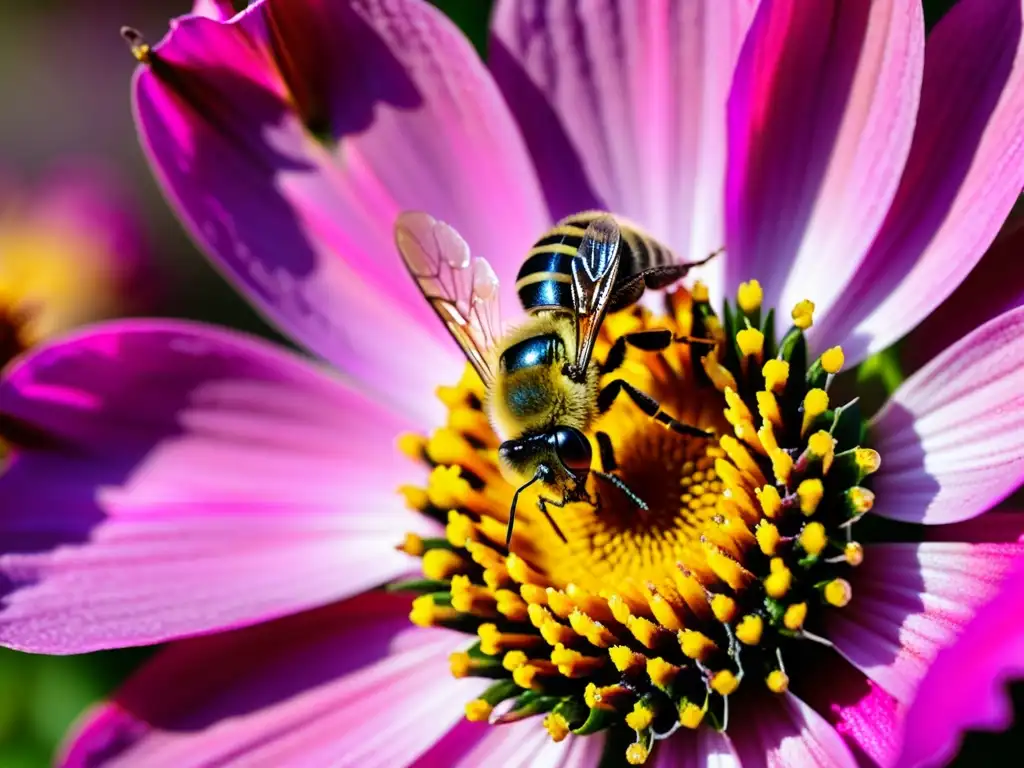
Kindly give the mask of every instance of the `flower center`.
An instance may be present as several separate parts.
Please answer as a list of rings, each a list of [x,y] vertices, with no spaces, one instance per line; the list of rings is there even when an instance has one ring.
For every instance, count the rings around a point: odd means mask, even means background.
[[[595,456],[611,453],[615,475],[643,504],[616,485],[591,472],[589,491],[599,504],[579,502],[551,510],[566,538],[563,542],[537,507],[538,491],[531,487],[520,496],[512,544],[505,548],[505,533],[514,487],[504,480],[497,462],[498,439],[484,414],[484,388],[470,371],[457,386],[438,390],[449,411],[448,424],[429,437],[405,434],[399,442],[404,453],[433,467],[426,488],[402,488],[410,507],[445,523],[445,538],[427,539],[409,534],[401,549],[422,559],[424,578],[394,586],[417,591],[410,619],[420,626],[445,626],[476,635],[474,644],[451,657],[452,674],[495,680],[465,711],[468,719],[507,723],[539,714],[553,739],[611,728],[633,734],[625,757],[633,764],[645,763],[655,742],[682,727],[728,727],[729,699],[750,683],[781,693],[789,688],[784,659],[804,642],[819,641],[824,612],[845,607],[853,594],[845,573],[860,564],[864,551],[851,535],[854,523],[873,506],[873,494],[860,484],[879,466],[878,453],[860,446],[863,423],[855,401],[836,408],[827,392],[844,359],[840,348],[830,349],[810,363],[803,332],[812,322],[813,304],[802,301],[793,311],[793,326],[777,343],[773,312],[761,313],[761,287],[753,280],[740,287],[736,307],[715,315],[702,285],[667,293],[665,317],[637,307],[606,318],[594,357],[601,360],[624,333],[669,328],[675,337],[707,339],[712,343],[678,343],[659,353],[630,349],[623,365],[604,378],[620,378],[656,399],[676,419],[717,435],[708,439],[672,432],[623,398],[597,420],[590,433]]]

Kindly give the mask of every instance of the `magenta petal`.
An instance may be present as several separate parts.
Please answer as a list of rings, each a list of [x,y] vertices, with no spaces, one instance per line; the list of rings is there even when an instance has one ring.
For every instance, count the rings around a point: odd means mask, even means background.
[[[127,682],[111,703],[98,707],[82,722],[63,751],[63,767],[88,768],[143,765],[152,768],[233,764],[277,766],[359,765],[369,768],[410,764],[461,717],[465,699],[473,697],[475,688],[452,680],[446,659],[461,637],[442,630],[424,630],[408,624],[409,600],[375,593],[341,603],[243,630],[180,642],[163,652]]]
[[[538,718],[508,725],[494,726],[483,723],[461,722],[436,743],[433,748],[413,764],[412,768],[477,768],[481,766],[493,766],[497,768],[593,768],[600,763],[606,740],[603,734],[582,737],[570,736],[561,742],[553,742]]]
[[[912,0],[857,1],[839,0],[766,0],[761,3],[739,60],[729,102],[729,165],[726,196],[727,276],[729,286],[757,277],[765,291],[766,303],[786,312],[801,299],[811,298],[822,311],[836,298],[868,249],[895,191],[910,148],[924,56],[924,27],[920,3]]]
[[[136,116],[143,144],[167,195],[197,240],[260,309],[301,343],[401,404],[460,372],[455,347],[406,272],[395,248],[392,228],[399,210],[422,209],[456,227],[479,255],[489,258],[503,280],[506,297],[514,297],[513,276],[527,246],[548,223],[530,161],[499,93],[469,43],[440,12],[423,2],[370,3],[266,0],[224,24],[204,17],[181,18],[155,50],[155,66],[139,68],[134,89]],[[394,355],[395,344],[418,355]]]
[[[878,500],[875,513],[908,522],[953,523],[979,515],[1017,489],[1024,480],[1024,389],[1021,382],[1024,369],[1024,307],[999,316],[955,344],[903,383],[871,423],[874,446],[882,456],[881,468],[873,483]]]
[[[588,4],[534,0],[501,0],[495,9],[490,57],[492,70],[513,109],[536,161],[554,217],[602,206],[640,222],[685,257],[701,257],[723,245],[721,200],[725,170],[725,105],[733,67],[754,8],[752,0],[663,3],[605,0]]]
[[[980,606],[997,592],[1016,557],[1024,552],[1023,544],[966,544],[927,542],[916,544],[888,544],[867,546],[864,561],[852,578],[853,600],[844,609],[833,611],[828,618],[828,636],[849,660],[900,702],[909,704],[930,663],[941,648],[952,643]]]
[[[1024,629],[1020,620],[1024,613],[1024,562],[1020,562],[993,600],[981,608],[954,645],[939,652],[920,686],[906,717],[907,731],[900,766],[942,765],[952,758],[963,732],[968,729],[993,731],[1006,729],[1013,722],[1013,711],[1004,687],[1011,680],[1024,676]]]
[[[703,727],[695,731],[679,730],[670,738],[659,743],[654,754],[652,768],[742,768],[727,736],[708,727]]]
[[[907,336],[900,348],[900,355],[905,370],[914,371],[971,331],[1002,313],[1024,305],[1024,219],[1017,219],[1010,222],[978,264],[950,296]]]
[[[33,652],[68,653],[147,643],[249,623],[336,600],[394,577],[409,568],[408,558],[392,548],[413,519],[395,491],[410,471],[393,450],[394,436],[410,424],[299,359],[243,336],[189,323],[117,322],[38,350],[8,372],[0,385],[4,432],[16,445],[11,464],[0,477],[0,597],[0,643]]]
[[[754,766],[769,766],[773,768],[854,768],[857,764],[853,756],[835,729],[806,704],[791,694],[776,695],[760,690],[734,698],[738,701],[731,707],[729,735],[742,768]]]
[[[234,15],[234,10],[231,0],[195,0],[192,11],[193,15],[204,16],[219,21],[226,21]]]
[[[843,299],[816,320],[812,336],[826,343],[843,343],[849,360],[882,350],[914,327],[958,286],[992,242],[1024,185],[1024,41],[1021,0],[964,0],[957,3],[930,33],[926,48],[924,80],[912,149],[897,193],[882,229],[852,281],[844,288]]]

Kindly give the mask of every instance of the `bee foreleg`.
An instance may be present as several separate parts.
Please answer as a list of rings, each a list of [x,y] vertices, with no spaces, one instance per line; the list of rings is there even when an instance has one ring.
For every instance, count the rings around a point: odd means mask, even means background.
[[[604,431],[598,431],[595,435],[598,445],[602,469],[606,473],[614,472],[618,467],[610,437]]]
[[[542,473],[538,471],[535,476],[517,489],[514,494],[511,504],[506,535],[506,548],[509,548],[515,520],[515,515],[519,497],[522,492],[531,485],[541,479]]]
[[[701,344],[714,347],[715,343],[712,339],[705,339],[688,336],[674,336],[669,329],[654,329],[624,334],[614,342],[601,368],[601,373],[606,374],[617,370],[624,363],[627,345],[645,351],[662,351],[674,343]]]
[[[660,403],[652,397],[642,392],[627,382],[621,379],[616,379],[603,388],[598,396],[598,409],[602,413],[607,411],[621,392],[625,392],[630,399],[647,415],[667,428],[680,434],[699,437],[713,437],[714,433],[706,431],[679,421],[661,409]]]
[[[569,499],[564,496],[562,502],[556,502],[542,496],[538,498],[538,507],[563,543],[567,543],[567,538],[557,524],[552,516],[547,509],[547,504],[559,508],[564,508]]]

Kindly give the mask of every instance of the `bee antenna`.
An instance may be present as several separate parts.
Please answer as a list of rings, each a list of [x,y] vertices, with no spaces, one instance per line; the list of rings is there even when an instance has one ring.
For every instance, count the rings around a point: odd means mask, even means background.
[[[591,472],[609,482],[617,488],[637,507],[645,511],[649,510],[649,506],[635,493],[627,486],[625,482],[615,475],[592,469]]]

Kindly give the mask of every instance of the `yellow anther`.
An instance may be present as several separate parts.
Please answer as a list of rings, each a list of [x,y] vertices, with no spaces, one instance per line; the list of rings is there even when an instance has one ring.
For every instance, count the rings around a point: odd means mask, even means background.
[[[572,600],[563,592],[552,587],[548,587],[546,591],[547,593],[547,603],[552,612],[557,616],[562,618],[566,618],[574,611],[576,607]]]
[[[669,687],[681,669],[677,666],[670,663],[659,657],[647,660],[646,669],[648,675],[654,685],[663,689]]]
[[[547,604],[547,600],[546,589],[538,585],[530,584],[522,584],[519,589],[520,594],[525,602],[531,605],[536,605],[543,606]]]
[[[881,458],[878,452],[869,448],[857,448],[855,451],[855,459],[858,467],[864,475],[872,474],[878,470],[881,462]]]
[[[762,637],[764,625],[762,618],[755,614],[748,614],[742,618],[736,628],[736,636],[744,645],[754,646],[758,644]]]
[[[427,445],[427,438],[420,434],[414,433],[404,433],[397,438],[397,446],[399,451],[409,458],[417,462],[423,460],[424,453]]]
[[[780,537],[778,529],[774,524],[763,520],[757,527],[755,535],[760,550],[767,556],[775,556]]]
[[[549,583],[546,578],[530,567],[524,560],[514,553],[510,553],[506,561],[506,567],[510,576],[513,580],[522,584],[528,583],[546,587]]]
[[[606,627],[578,609],[575,609],[569,616],[569,624],[576,633],[584,637],[595,646],[601,648],[608,648],[615,640],[614,634]]]
[[[801,432],[803,436],[811,427],[817,418],[827,411],[829,403],[829,398],[827,393],[822,389],[816,388],[808,391],[804,398],[803,404],[804,410]]]
[[[584,702],[589,708],[613,711],[622,707],[634,697],[632,691],[620,685],[612,685],[599,687],[589,682],[584,692]]]
[[[466,719],[472,722],[484,722],[488,720],[493,710],[493,706],[483,699],[474,699],[465,704],[465,713]]]
[[[419,535],[410,532],[406,534],[402,543],[396,548],[412,556],[422,556],[425,550],[423,539]]]
[[[723,623],[731,623],[736,616],[737,608],[735,600],[729,596],[724,594],[715,594],[711,601],[711,609],[717,620]]]
[[[613,664],[619,672],[625,672],[629,670],[638,668],[645,663],[645,657],[641,654],[634,651],[625,646],[619,645],[608,649],[609,656]]]
[[[760,308],[763,300],[763,291],[759,283],[755,278],[751,280],[740,284],[737,293],[737,303],[740,309],[746,314],[752,314]]]
[[[505,654],[502,661],[503,668],[509,671],[514,671],[530,661],[525,652],[518,650],[513,650]]]
[[[847,580],[841,579],[834,579],[825,585],[824,592],[825,600],[831,605],[837,607],[843,607],[847,605],[852,598],[852,588]]]
[[[717,648],[716,644],[709,638],[696,630],[683,629],[678,634],[678,638],[683,654],[691,659],[702,662],[706,661]]]
[[[823,484],[821,480],[816,478],[802,480],[797,489],[797,495],[801,511],[805,515],[809,516],[814,514],[823,496],[824,490]]]
[[[697,280],[694,284],[691,290],[691,295],[694,302],[699,303],[705,303],[709,302],[709,291],[707,285],[701,281]]]
[[[568,736],[570,729],[569,724],[563,715],[556,712],[551,712],[546,715],[543,721],[543,726],[551,738],[555,742],[560,742]]]
[[[705,561],[715,575],[735,591],[743,588],[750,582],[752,575],[739,563],[713,544],[706,542],[703,546]]]
[[[752,421],[752,415],[746,404],[732,386],[724,390],[724,395],[728,409],[733,412],[737,421]]]
[[[829,374],[837,374],[843,367],[845,360],[843,349],[839,346],[835,346],[825,351],[820,358],[823,369]]]
[[[788,380],[789,370],[789,363],[783,360],[773,359],[765,362],[762,369],[762,373],[765,379],[765,389],[776,394],[781,394],[785,387]]]
[[[571,678],[577,676],[577,672],[587,658],[580,652],[566,647],[561,643],[557,643],[554,647],[550,655],[550,660],[558,669],[561,674]]]
[[[637,701],[634,705],[634,709],[625,716],[626,724],[631,728],[637,731],[641,731],[647,729],[652,724],[654,717],[654,712],[645,704],[641,701]]]
[[[735,378],[731,372],[717,361],[716,353],[713,351],[701,358],[701,363],[705,371],[712,383],[718,390],[723,392],[727,389],[736,389],[737,385]]]
[[[774,428],[772,423],[766,420],[757,431],[757,437],[766,454],[770,456],[774,453],[779,452],[780,449],[774,434]]]
[[[740,681],[731,670],[723,669],[713,675],[710,682],[711,688],[721,696],[729,696],[738,689]]]
[[[440,548],[428,550],[424,555],[422,563],[423,573],[427,578],[437,580],[445,580],[462,571],[467,565],[461,557],[451,550]]]
[[[765,591],[771,598],[780,599],[784,597],[790,589],[792,582],[792,574],[790,570],[782,559],[776,557],[771,560],[770,565],[770,573],[764,580]]]
[[[408,508],[414,511],[421,511],[426,509],[429,505],[429,498],[426,490],[418,486],[406,485],[401,485],[398,490],[403,497]]]
[[[448,541],[452,546],[460,547],[464,547],[468,541],[473,540],[476,536],[476,528],[472,519],[468,516],[451,509],[448,514],[448,521],[445,530],[445,534]]]
[[[852,566],[856,567],[862,563],[864,558],[864,550],[862,545],[854,540],[845,545],[844,550],[844,555],[847,563]]]
[[[468,653],[462,652],[454,652],[449,657],[450,670],[453,677],[458,678],[463,678],[468,676],[472,668],[472,660]]]
[[[810,555],[818,555],[826,548],[828,541],[826,530],[823,524],[817,521],[813,521],[806,524],[800,533],[799,538],[799,542],[802,548]]]
[[[494,599],[489,589],[472,583],[467,575],[454,575],[451,581],[451,605],[457,610],[464,613],[481,613],[493,616]]]
[[[772,423],[776,427],[782,427],[782,416],[775,395],[770,391],[758,391],[755,395],[757,401],[759,413],[764,421]]]
[[[486,654],[493,655],[500,653],[502,649],[501,644],[501,633],[495,624],[491,623],[484,623],[479,626],[477,632],[481,642],[481,651]]]
[[[801,629],[806,618],[808,610],[806,603],[801,602],[789,605],[784,613],[783,622],[786,628],[792,631],[796,631]]]
[[[626,761],[630,765],[642,765],[647,761],[649,754],[648,748],[642,742],[634,742],[627,747],[625,754]]]
[[[792,317],[794,325],[801,330],[807,330],[813,325],[813,314],[815,307],[813,302],[805,299],[797,303],[792,312]]]
[[[634,616],[630,616],[626,624],[627,627],[637,640],[643,645],[648,648],[653,648],[657,643],[660,633],[658,626],[644,617]]]
[[[875,497],[874,493],[866,488],[858,487],[852,487],[847,492],[847,497],[853,511],[857,514],[865,514],[873,508]]]
[[[774,670],[766,677],[766,685],[772,692],[780,694],[788,691],[789,680],[788,676],[781,670]]]
[[[737,332],[736,336],[736,340],[741,352],[744,357],[758,357],[762,355],[764,344],[764,336],[761,331],[753,328],[746,328]]]
[[[691,702],[685,702],[680,709],[680,724],[687,728],[695,729],[699,727],[707,710]]]
[[[532,663],[527,663],[515,669],[512,674],[513,681],[522,688],[529,690],[534,688],[537,678],[542,669],[537,665]]]
[[[428,595],[422,595],[413,601],[409,618],[413,624],[423,627],[433,627],[444,621],[449,621],[457,618],[458,612],[453,607],[436,605],[432,596]]]
[[[808,437],[808,449],[814,457],[821,461],[823,474],[827,474],[830,469],[834,459],[835,440],[829,432],[821,430]]]
[[[622,624],[626,624],[631,616],[631,612],[629,604],[621,595],[612,593],[607,598],[607,604],[612,613],[614,619]]]
[[[777,449],[769,454],[772,465],[774,475],[778,483],[783,484],[788,484],[794,462],[791,456],[781,449]]]
[[[782,505],[781,497],[776,487],[772,485],[766,485],[754,491],[765,517],[772,519],[776,518],[780,514]]]

